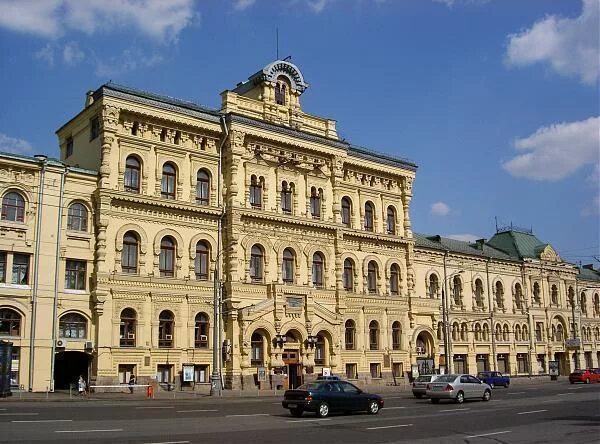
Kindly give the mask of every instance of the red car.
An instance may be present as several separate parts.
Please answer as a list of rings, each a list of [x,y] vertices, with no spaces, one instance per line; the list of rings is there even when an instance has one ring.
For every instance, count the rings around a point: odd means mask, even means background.
[[[588,384],[594,382],[600,382],[600,369],[582,369],[580,370],[576,370],[569,375],[569,381],[572,385],[576,382],[580,382]]]

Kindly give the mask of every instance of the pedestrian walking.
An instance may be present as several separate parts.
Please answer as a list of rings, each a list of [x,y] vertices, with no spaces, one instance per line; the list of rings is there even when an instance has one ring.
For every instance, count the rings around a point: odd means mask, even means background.
[[[82,375],[80,375],[78,382],[78,393],[81,397],[82,396],[85,394],[86,388],[86,383]]]
[[[134,386],[136,381],[135,380],[135,376],[133,375],[131,375],[129,381],[129,390],[132,395],[134,391]]]

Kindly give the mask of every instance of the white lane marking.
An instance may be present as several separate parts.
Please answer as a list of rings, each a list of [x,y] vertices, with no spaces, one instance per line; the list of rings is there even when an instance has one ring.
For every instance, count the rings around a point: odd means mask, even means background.
[[[584,387],[582,386],[578,386],[576,387],[566,388],[569,390],[578,390]]]
[[[62,422],[71,422],[74,420],[70,419],[55,419],[53,420],[13,420],[10,422],[15,423],[43,423]]]
[[[531,414],[536,413],[545,412],[549,411],[546,409],[541,409],[543,410],[538,410],[522,412],[516,413],[519,415]]]
[[[0,416],[36,416],[40,414],[38,413],[18,413],[14,412],[16,413],[0,413]]]
[[[521,392],[512,392],[506,394],[508,395],[518,395],[527,393],[523,391]]]
[[[558,396],[572,395],[575,393],[560,393],[558,394],[556,395]]]
[[[8,409],[4,408],[0,408],[0,411],[5,411]]]
[[[386,395],[385,400],[392,399],[406,399],[407,397],[408,396],[403,396],[387,397]]]
[[[401,425],[397,425],[383,426],[366,428],[366,430],[373,430],[384,429],[393,428],[410,427],[414,425],[412,424],[403,424]]]
[[[472,438],[480,437],[497,435],[502,434],[510,433],[512,432],[508,430],[506,431],[494,432],[490,433],[474,435],[466,436],[467,439]]]
[[[271,416],[268,414],[262,414],[258,413],[260,414],[242,414],[226,415],[226,417],[247,417],[264,416]]]
[[[195,409],[191,410],[177,410],[176,413],[180,413],[197,412],[216,412],[219,410],[213,409]]]
[[[88,430],[58,430],[53,432],[58,433],[90,433],[109,432],[121,432],[124,430],[122,429],[90,429]]]
[[[545,400],[547,401],[542,401],[542,403],[556,403],[561,401],[559,400]]]
[[[289,420],[285,421],[288,423],[294,423],[303,422],[301,423],[308,422],[314,422],[329,421],[332,419],[330,418],[324,418],[320,419],[307,419]]]
[[[394,407],[385,407],[385,410],[391,410],[400,409],[404,409],[407,407],[403,406],[398,406]]]
[[[188,444],[191,442],[189,441],[169,441],[167,442],[161,442],[143,443],[146,444]]]
[[[272,402],[274,403],[270,403],[273,405],[281,405],[281,402]]]
[[[438,411],[441,413],[446,412],[466,411],[470,410],[470,408],[469,408],[458,408],[454,409],[447,409]]]
[[[148,406],[146,407],[136,407],[136,409],[174,409],[174,406]]]

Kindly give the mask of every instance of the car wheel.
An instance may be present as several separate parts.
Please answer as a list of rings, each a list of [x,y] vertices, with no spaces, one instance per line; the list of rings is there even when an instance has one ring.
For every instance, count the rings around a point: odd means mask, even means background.
[[[492,389],[493,387],[494,389],[495,385],[493,382],[489,384]]]
[[[591,383],[590,382],[589,378],[586,378],[585,383],[587,384]]]
[[[324,418],[328,416],[329,414],[329,406],[327,403],[323,402],[318,406],[317,416]]]
[[[506,388],[509,388],[509,383],[507,383],[503,386]]]
[[[303,413],[303,409],[301,408],[291,408],[290,411],[291,415],[295,417],[301,417]]]
[[[414,397],[418,399],[421,399],[423,395],[421,394],[414,394]]]
[[[455,399],[456,403],[461,404],[464,402],[464,393],[461,391],[459,391]]]
[[[483,401],[489,401],[491,398],[491,391],[486,389],[483,395]]]
[[[369,401],[368,409],[368,413],[374,415],[378,413],[379,409],[379,405],[377,401],[373,400]]]
[[[431,401],[431,403],[436,404],[440,403],[439,402],[439,399],[435,398],[432,398]]]

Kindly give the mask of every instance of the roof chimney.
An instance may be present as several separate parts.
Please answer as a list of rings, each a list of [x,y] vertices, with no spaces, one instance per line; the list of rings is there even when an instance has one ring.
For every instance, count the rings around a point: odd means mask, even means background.
[[[486,239],[478,239],[475,241],[477,249],[483,251],[483,248],[485,244]]]

